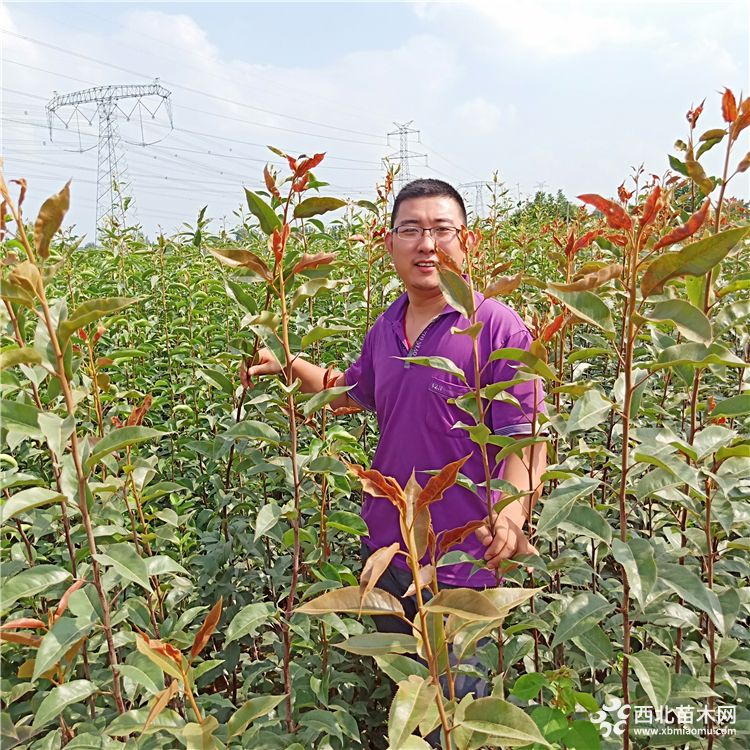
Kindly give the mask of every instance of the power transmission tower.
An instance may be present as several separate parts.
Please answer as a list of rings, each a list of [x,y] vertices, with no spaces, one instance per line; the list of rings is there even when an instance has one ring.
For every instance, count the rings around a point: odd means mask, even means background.
[[[389,155],[383,160],[394,161],[399,165],[399,169],[396,180],[399,189],[412,179],[410,167],[410,159],[416,159],[425,158],[426,165],[426,154],[413,152],[409,150],[409,134],[416,134],[418,144],[420,141],[420,131],[411,128],[413,120],[406,123],[394,123],[398,129],[387,133],[389,146],[391,136],[399,136],[399,151]]]
[[[56,117],[67,129],[75,118],[75,126],[80,126],[81,116],[90,126],[98,117],[98,140],[96,218],[96,239],[100,244],[107,226],[125,227],[125,215],[130,199],[125,197],[130,187],[118,121],[120,116],[129,122],[137,117],[141,127],[141,146],[150,145],[145,142],[143,124],[144,110],[153,120],[162,107],[166,110],[171,130],[172,124],[171,93],[155,79],[152,84],[140,85],[116,85],[100,86],[63,95],[55,94],[46,107],[51,140],[53,136],[53,121]],[[94,105],[93,114],[86,108]]]
[[[457,189],[464,199],[465,203],[469,206],[473,205],[473,210],[475,218],[482,218],[485,213],[484,190],[486,187],[486,183],[481,181],[474,181],[460,184]]]

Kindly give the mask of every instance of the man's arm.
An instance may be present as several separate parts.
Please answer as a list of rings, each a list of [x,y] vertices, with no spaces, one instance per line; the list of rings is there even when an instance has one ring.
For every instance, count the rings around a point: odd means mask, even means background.
[[[496,516],[493,533],[486,527],[480,528],[475,534],[487,548],[484,556],[488,568],[497,568],[503,560],[511,558],[519,554],[534,554],[538,551],[528,540],[523,531],[523,527],[527,523],[531,510],[541,494],[542,486],[541,477],[547,466],[546,443],[537,443],[524,448],[521,455],[511,454],[506,460],[502,478],[512,484],[526,494],[508,505]]]
[[[301,381],[301,388],[304,393],[316,393],[324,390],[324,380],[327,370],[297,356],[292,363],[292,377]],[[282,373],[282,367],[273,353],[267,348],[258,350],[255,363],[246,368],[242,367],[241,376],[245,385],[245,376],[252,378],[264,375]],[[334,410],[343,407],[354,409],[361,409],[360,405],[345,393],[337,397],[330,405]],[[340,373],[332,385],[337,387],[346,385],[344,373]]]

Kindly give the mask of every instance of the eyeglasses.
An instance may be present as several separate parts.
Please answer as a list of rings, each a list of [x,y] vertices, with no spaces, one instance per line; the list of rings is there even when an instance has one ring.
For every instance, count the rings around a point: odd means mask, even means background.
[[[422,227],[411,225],[401,225],[393,229],[393,231],[399,239],[407,241],[417,241],[423,237],[425,233],[429,233],[433,240],[444,243],[448,243],[456,238],[460,230],[458,228],[450,226]]]

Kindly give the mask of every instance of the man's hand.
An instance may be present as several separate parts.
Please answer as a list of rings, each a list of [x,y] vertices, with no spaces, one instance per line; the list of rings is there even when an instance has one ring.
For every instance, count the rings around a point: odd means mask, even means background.
[[[521,528],[509,518],[503,515],[496,515],[493,533],[490,529],[489,524],[478,529],[475,533],[480,542],[486,547],[484,558],[489,569],[497,569],[503,561],[519,555],[530,554],[538,554],[536,547],[531,544]]]
[[[262,348],[257,353],[251,365],[246,367],[244,363],[240,366],[240,376],[243,387],[248,388],[252,378],[263,375],[274,374],[281,374],[282,368],[278,360],[270,349],[266,348]]]

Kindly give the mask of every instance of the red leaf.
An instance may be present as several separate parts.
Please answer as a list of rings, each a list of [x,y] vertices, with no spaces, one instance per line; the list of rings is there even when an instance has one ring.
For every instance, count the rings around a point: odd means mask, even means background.
[[[291,229],[290,224],[285,224],[280,230],[278,227],[274,229],[271,239],[272,249],[274,254],[277,268],[283,258],[284,252]]]
[[[487,526],[487,522],[483,520],[473,520],[461,527],[449,530],[440,535],[439,547],[439,551],[441,555],[457,544],[461,543],[472,533],[482,527]]]
[[[734,95],[730,89],[726,88],[722,98],[722,116],[727,123],[733,123],[737,118],[738,113],[736,101]]]
[[[571,251],[571,256],[575,256],[577,252],[590,244],[593,240],[602,235],[602,230],[591,230],[580,237],[575,243]]]
[[[622,203],[627,203],[633,195],[632,191],[629,192],[624,188],[624,181],[618,188],[618,196]]]
[[[564,314],[561,313],[549,324],[543,329],[542,338],[545,342],[549,342],[555,334],[559,331],[563,324],[564,320]]]
[[[732,140],[736,140],[740,132],[750,125],[750,98],[745,98],[740,104],[737,118],[734,123],[731,130],[731,136]]]
[[[666,247],[689,237],[696,233],[704,223],[707,217],[710,204],[710,199],[707,197],[700,209],[690,217],[686,223],[677,227],[659,240],[654,246],[654,250]]]
[[[288,162],[290,168],[292,172],[296,174],[297,170],[297,160],[292,157],[288,155],[285,155],[286,158]]]
[[[570,259],[572,252],[575,241],[575,237],[572,231],[569,234],[564,250],[564,254]]]
[[[66,611],[70,596],[76,591],[82,587],[87,582],[84,580],[77,580],[66,590],[57,607],[54,614],[55,620],[61,616]]]
[[[35,618],[20,618],[5,623],[0,626],[0,630],[24,628],[41,628],[46,629],[47,627],[44,622]]]
[[[194,639],[190,655],[191,662],[203,649],[208,642],[218,623],[222,612],[223,597],[220,596],[219,600],[215,604],[209,612],[206,618]]]
[[[659,185],[656,185],[645,202],[642,215],[640,221],[641,230],[654,220],[661,206],[661,189]]]
[[[416,503],[415,514],[422,508],[442,499],[444,492],[455,484],[460,469],[472,454],[470,454],[462,458],[443,467],[438,474],[430,478],[426,485],[419,495]]]
[[[150,408],[153,400],[152,396],[149,393],[144,399],[143,403],[139,407],[135,407],[132,411],[126,423],[127,426],[134,426],[141,425],[143,419]]]
[[[269,192],[275,197],[280,198],[280,193],[276,185],[274,175],[270,171],[267,164],[263,172],[265,185]]]
[[[315,268],[322,265],[330,264],[336,257],[336,255],[332,253],[325,253],[321,252],[314,255],[305,253],[292,269],[292,274],[295,274],[301,271]]]
[[[386,497],[405,517],[407,504],[405,495],[402,489],[393,477],[382,475],[379,471],[371,469],[366,471],[361,467],[357,465],[345,462],[347,466],[352,472],[356,474],[362,483],[363,489],[366,493],[374,497]]]
[[[605,235],[605,239],[606,239],[615,244],[621,247],[625,247],[627,244],[627,239],[622,235]]]
[[[39,646],[41,642],[41,638],[37,636],[34,636],[22,633],[12,632],[0,632],[0,642],[8,642],[35,647],[35,648]]]
[[[577,196],[580,200],[593,206],[605,215],[608,225],[613,228],[627,230],[631,229],[632,225],[631,219],[621,206],[596,194],[586,194]]]
[[[297,174],[300,176],[305,174],[320,164],[325,156],[325,152],[316,154],[315,154],[315,155],[300,162],[297,167]]]
[[[695,128],[698,120],[703,110],[705,98],[698,107],[694,111],[691,107],[686,116],[691,128]]]

